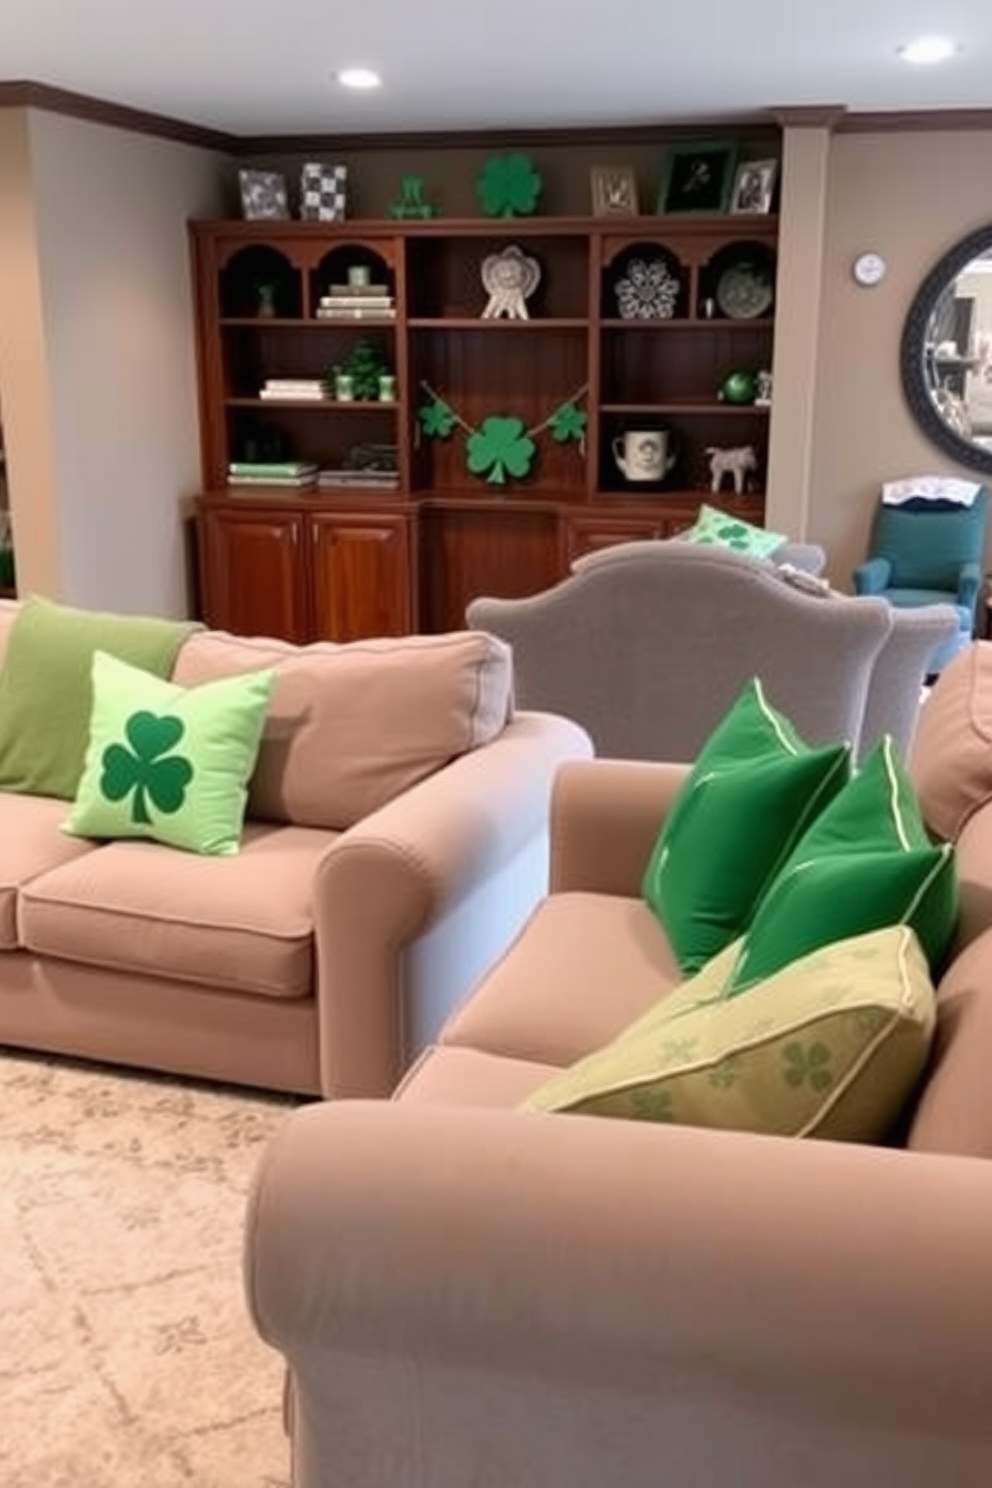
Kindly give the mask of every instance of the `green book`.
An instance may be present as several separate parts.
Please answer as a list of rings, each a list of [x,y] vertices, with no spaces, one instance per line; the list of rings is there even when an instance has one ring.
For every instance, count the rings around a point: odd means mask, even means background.
[[[231,462],[228,467],[230,475],[296,476],[315,468],[312,462],[294,461],[285,462]]]

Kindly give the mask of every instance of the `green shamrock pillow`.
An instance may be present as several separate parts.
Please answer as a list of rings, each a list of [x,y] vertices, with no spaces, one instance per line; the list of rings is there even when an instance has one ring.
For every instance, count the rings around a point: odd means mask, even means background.
[[[728,993],[742,992],[791,962],[825,944],[896,924],[907,924],[915,930],[933,973],[937,975],[953,936],[958,913],[958,888],[953,846],[931,842],[912,787],[889,736],[885,737],[804,833],[757,905],[729,980]]]
[[[722,546],[755,558],[767,558],[788,539],[785,535],[756,526],[738,517],[704,504],[700,507],[695,525],[681,535],[681,540],[700,545]]]
[[[238,852],[250,777],[254,767],[274,678],[272,668],[220,679],[186,689],[97,651],[92,664],[93,700],[85,764],[74,805],[62,828],[71,834],[105,839],[139,837],[202,854],[230,854]]]
[[[642,878],[642,894],[662,925],[682,971],[691,975],[746,929],[760,899],[807,828],[850,778],[850,748],[843,743],[816,748],[807,747],[788,719],[769,704],[758,680],[753,678],[706,741],[661,828]]]
[[[773,973],[742,997],[727,996],[723,987],[738,946],[731,945],[696,976],[651,1008],[610,1043],[552,1077],[524,1102],[524,1109],[572,1112],[774,1134],[869,1142],[887,1138],[924,1069],[935,1025],[935,995],[925,956],[913,930],[903,924],[825,945]]]

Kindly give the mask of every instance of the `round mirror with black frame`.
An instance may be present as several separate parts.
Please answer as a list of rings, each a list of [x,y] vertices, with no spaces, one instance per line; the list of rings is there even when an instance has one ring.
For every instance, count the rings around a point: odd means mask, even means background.
[[[924,279],[913,300],[904,325],[900,353],[902,383],[907,402],[920,428],[939,449],[961,464],[984,473],[992,473],[992,224],[970,233],[941,257]]]

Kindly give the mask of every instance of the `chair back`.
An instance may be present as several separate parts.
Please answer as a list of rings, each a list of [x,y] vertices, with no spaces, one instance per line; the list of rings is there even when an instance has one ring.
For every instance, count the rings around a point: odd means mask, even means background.
[[[988,517],[989,492],[982,487],[970,506],[921,498],[895,505],[878,502],[869,555],[887,558],[892,568],[890,584],[893,588],[942,590],[954,595],[957,591],[961,566],[966,563],[982,563]]]

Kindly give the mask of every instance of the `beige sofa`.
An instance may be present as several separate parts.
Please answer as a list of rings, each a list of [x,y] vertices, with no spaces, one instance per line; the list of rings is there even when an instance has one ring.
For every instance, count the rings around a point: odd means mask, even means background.
[[[296,1488],[373,1488],[400,1482],[431,1488],[575,1488],[744,1485],[748,1488],[985,1488],[992,1480],[992,878],[992,644],[943,675],[924,711],[911,766],[935,826],[956,836],[962,895],[959,944],[940,985],[936,1050],[901,1146],[854,1145],[514,1109],[551,1073],[604,1042],[673,984],[677,971],[661,930],[637,894],[642,864],[685,769],[679,766],[602,760],[565,764],[553,790],[552,890],[522,933],[403,1082],[393,1102],[341,1102],[293,1114],[263,1161],[249,1216],[245,1275],[256,1327],[288,1360]]]
[[[359,1096],[385,1095],[487,963],[502,949],[547,884],[547,798],[556,765],[592,752],[585,734],[565,719],[513,710],[511,657],[504,643],[466,633],[302,648],[201,630],[182,642],[172,675],[182,685],[271,665],[278,675],[251,789],[242,851],[234,857],[202,857],[146,841],[95,843],[60,832],[66,801],[0,791],[0,1043],[299,1092]],[[18,606],[1,602],[0,666]]]

